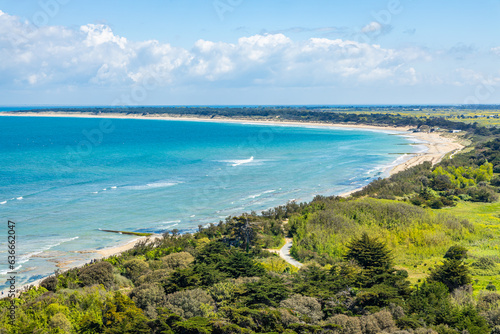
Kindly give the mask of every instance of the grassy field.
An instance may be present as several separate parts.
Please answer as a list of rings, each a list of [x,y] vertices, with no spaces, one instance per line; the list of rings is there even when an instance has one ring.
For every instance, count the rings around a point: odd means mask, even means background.
[[[351,108],[330,108],[332,109],[325,108],[324,111],[334,111],[361,114],[381,113],[395,115],[418,117],[443,117],[451,121],[470,123],[476,122],[481,125],[486,126],[496,126],[500,125],[500,110],[492,108],[493,109],[480,110],[455,108],[451,107],[445,107],[441,108],[437,106],[432,107],[401,108],[395,109],[391,108],[366,111],[355,111]]]
[[[446,208],[438,210],[432,210],[438,213],[447,213],[452,214],[460,218],[469,220],[475,226],[475,231],[469,238],[462,240],[457,240],[457,244],[463,245],[469,249],[469,257],[466,262],[471,266],[474,282],[473,284],[475,292],[485,289],[490,282],[500,290],[500,267],[498,263],[500,260],[500,202],[494,203],[482,203],[460,202],[456,207]],[[399,267],[406,269],[409,274],[410,281],[415,284],[424,279],[428,276],[430,268],[442,263],[442,257],[435,256],[422,261],[412,266],[408,266],[400,265]],[[477,269],[472,266],[481,257],[490,258],[496,262],[496,267],[487,270]]]

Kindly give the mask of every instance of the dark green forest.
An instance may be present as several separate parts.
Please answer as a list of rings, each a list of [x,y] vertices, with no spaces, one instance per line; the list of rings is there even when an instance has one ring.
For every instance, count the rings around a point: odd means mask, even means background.
[[[472,143],[469,148],[435,165],[424,163],[384,179],[379,179],[347,198],[318,196],[308,203],[290,203],[259,213],[252,212],[207,226],[192,234],[180,234],[174,230],[151,242],[144,241],[125,253],[50,276],[37,287],[30,288],[18,298],[0,300],[0,333],[235,333],[430,334],[475,334],[500,333],[500,292],[498,294],[500,230],[497,225],[500,182],[500,129],[449,123],[445,120],[365,115],[365,119],[354,119],[349,122],[438,126],[442,128],[460,128],[468,131],[465,135]],[[320,121],[338,122],[346,114],[294,109],[288,115],[285,109],[263,107],[262,112],[285,117],[310,117]],[[285,237],[293,238],[292,256],[304,264],[301,268],[294,267],[269,250],[281,246]],[[9,315],[12,302],[16,308],[14,322]]]

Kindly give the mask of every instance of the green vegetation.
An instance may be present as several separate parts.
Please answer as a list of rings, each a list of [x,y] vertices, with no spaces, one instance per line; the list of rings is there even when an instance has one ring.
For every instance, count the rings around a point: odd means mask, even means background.
[[[455,155],[453,159],[446,160],[434,167],[428,162],[403,171],[388,178],[375,180],[362,190],[354,193],[353,197],[368,197],[383,199],[397,199],[403,201],[410,202],[414,205],[438,209],[448,206],[454,206],[461,201],[484,202],[495,202],[498,198],[500,178],[493,174],[500,172],[500,139],[476,144],[474,149]]]
[[[253,212],[202,228],[197,233],[180,235],[174,230],[151,243],[143,242],[125,253],[45,278],[39,288],[31,288],[15,299],[0,299],[0,333],[240,333],[427,334],[500,333],[500,267],[500,204],[497,200],[500,184],[500,139],[492,138],[499,131],[467,124],[468,136],[475,145],[435,166],[425,163],[384,179],[377,180],[348,198],[318,196],[308,203],[291,202],[258,214]],[[306,264],[299,270],[267,250],[281,245],[285,237],[293,237],[292,256]],[[396,120],[404,116],[362,116],[362,109],[355,117],[364,117],[363,122]],[[284,115],[296,117],[298,111],[305,113],[324,113],[328,111],[292,109]],[[12,322],[8,311],[12,301],[16,306],[16,318]],[[258,112],[279,112],[281,108],[260,108]]]

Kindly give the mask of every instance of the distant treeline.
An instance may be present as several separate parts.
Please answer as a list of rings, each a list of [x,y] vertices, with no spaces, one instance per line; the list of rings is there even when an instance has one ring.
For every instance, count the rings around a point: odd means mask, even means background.
[[[382,113],[379,111],[401,112],[412,110],[417,107],[384,107],[380,106],[360,107],[355,106],[338,108],[325,107],[301,107],[287,106],[265,107],[156,107],[143,106],[145,107],[115,107],[71,108],[40,109],[26,110],[18,112],[45,112],[49,111],[70,113],[77,112],[85,112],[97,114],[110,113],[117,113],[131,115],[142,115],[161,114],[185,116],[198,116],[210,118],[261,118],[305,122],[347,123],[356,124],[398,126],[411,126],[418,127],[425,125],[434,128],[439,128],[451,130],[467,130],[486,129],[475,123],[471,124],[448,120],[442,117],[421,117]],[[493,134],[500,134],[500,130],[496,130]]]

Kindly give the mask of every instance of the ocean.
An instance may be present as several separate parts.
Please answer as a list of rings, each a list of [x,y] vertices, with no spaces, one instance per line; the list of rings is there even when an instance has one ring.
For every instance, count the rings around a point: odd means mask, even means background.
[[[412,138],[395,132],[326,127],[258,124],[126,119],[40,117],[0,117],[0,209],[2,221],[0,231],[0,283],[8,279],[7,250],[8,220],[15,221],[17,285],[25,284],[53,273],[62,264],[73,266],[90,261],[97,254],[79,252],[120,245],[136,237],[105,232],[101,229],[160,233],[174,229],[189,232],[211,223],[217,223],[228,216],[253,211],[259,212],[292,201],[309,201],[316,195],[337,195],[360,187],[379,177],[386,176],[390,167],[423,148]]]

